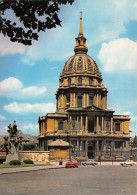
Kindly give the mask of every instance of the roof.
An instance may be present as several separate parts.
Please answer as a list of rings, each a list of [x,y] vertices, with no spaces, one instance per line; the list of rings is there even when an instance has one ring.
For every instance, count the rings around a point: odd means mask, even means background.
[[[71,145],[69,143],[61,139],[57,139],[57,140],[52,142],[52,143],[49,144],[49,146],[60,146],[69,147]]]
[[[38,136],[36,136],[28,134],[23,134],[21,130],[18,130],[17,133],[18,136],[21,137],[22,137],[22,141],[24,142],[37,143],[38,143]],[[4,137],[6,136],[10,136],[8,135],[0,135],[0,144],[4,143]]]

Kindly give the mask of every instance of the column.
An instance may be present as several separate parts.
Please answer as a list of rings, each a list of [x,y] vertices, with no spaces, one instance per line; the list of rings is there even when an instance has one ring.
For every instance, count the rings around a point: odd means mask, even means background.
[[[85,144],[85,148],[86,156],[88,156],[88,141],[86,139]]]
[[[80,157],[82,155],[82,151],[83,147],[82,148],[83,141],[80,141],[79,145],[80,143]]]
[[[79,130],[79,116],[77,116],[77,120],[76,129],[78,133]]]
[[[102,115],[102,132],[104,129],[104,117]]]
[[[95,156],[100,155],[98,154],[99,152],[99,141],[97,139],[96,144]]]
[[[113,134],[113,117],[111,117],[111,134]]]
[[[77,156],[80,156],[80,149],[79,144],[79,140],[77,140]]]
[[[71,124],[72,120],[72,116],[69,116],[69,128],[70,132],[72,129]]]
[[[83,130],[83,116],[81,116],[81,130]]]
[[[97,127],[96,131],[98,131],[99,127],[99,117],[97,115]]]
[[[76,94],[74,92],[74,107],[76,107],[76,103],[75,105],[76,101]]]
[[[83,107],[85,107],[85,94],[84,92],[83,99]]]
[[[88,116],[86,116],[86,129],[85,129],[87,133],[88,129]]]

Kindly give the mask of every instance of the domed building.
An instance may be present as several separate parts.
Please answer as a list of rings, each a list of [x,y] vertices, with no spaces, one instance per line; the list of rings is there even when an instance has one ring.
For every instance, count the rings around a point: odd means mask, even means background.
[[[65,64],[59,78],[59,87],[56,93],[56,113],[49,113],[45,116],[39,116],[39,143],[41,150],[50,150],[50,159],[56,160],[59,159],[65,159],[72,157],[82,160],[88,158],[97,158],[101,157],[102,159],[121,158],[125,156],[129,150],[129,146],[130,132],[129,134],[130,118],[126,115],[114,115],[114,110],[110,109],[107,109],[107,89],[104,85],[101,73],[97,64],[91,57],[87,55],[88,49],[86,46],[86,39],[83,34],[82,27],[82,15],[80,18],[80,28],[78,37],[76,39],[76,45],[74,49],[75,55],[69,58]]]

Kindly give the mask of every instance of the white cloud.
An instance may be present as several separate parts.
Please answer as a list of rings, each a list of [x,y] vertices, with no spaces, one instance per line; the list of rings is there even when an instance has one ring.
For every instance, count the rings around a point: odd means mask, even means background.
[[[60,15],[62,22],[62,27],[56,27],[58,28],[48,30],[45,32],[40,33],[39,41],[33,41],[33,46],[26,47],[26,51],[24,45],[18,44],[13,47],[13,43],[12,43],[4,38],[1,38],[2,42],[0,51],[1,55],[5,55],[11,53],[19,53],[23,54],[22,61],[26,64],[30,65],[34,65],[38,60],[42,60],[46,59],[54,61],[57,60],[63,60],[73,55],[73,49],[75,45],[75,38],[78,34],[79,28],[79,11],[83,10],[83,30],[84,34],[87,39],[87,46],[89,47],[93,45],[101,42],[108,41],[118,38],[122,33],[126,32],[126,28],[125,24],[131,21],[137,21],[137,0],[123,0],[125,1],[113,0],[109,1],[107,0],[101,1],[103,0],[94,1],[88,0],[84,1],[82,0],[73,2],[72,6],[61,6]],[[10,18],[13,17],[11,13]]]
[[[111,41],[108,43],[103,43],[99,54],[98,57],[102,63],[103,65],[103,69],[105,72],[118,71],[124,70],[129,71],[137,71],[137,42],[132,41],[127,38],[122,38],[115,40]]]
[[[10,77],[0,82],[0,95],[1,97],[5,97],[19,99],[32,99],[38,97],[42,97],[40,96],[45,95],[46,91],[46,88],[44,87],[31,86],[26,88],[23,88],[23,85],[21,81],[14,77]]]
[[[4,110],[8,111],[7,112],[19,114],[37,113],[38,114],[43,115],[49,112],[55,112],[55,108],[56,108],[55,104],[51,103],[46,103],[48,104],[44,103],[35,104],[25,103],[18,103],[14,102],[8,105],[4,106]]]
[[[7,117],[0,115],[0,120],[6,120],[6,118]]]
[[[12,42],[8,39],[10,38],[4,37],[1,33],[0,35],[0,56],[2,56],[10,54],[18,54],[16,53],[21,54],[23,54],[25,51],[25,46],[19,43]]]
[[[60,12],[60,16],[62,21],[62,27],[58,27],[54,29],[49,30],[44,33],[40,33],[39,42],[34,42],[32,46],[28,48],[28,49],[22,59],[24,63],[30,65],[34,65],[36,61],[46,59],[54,61],[55,60],[63,60],[68,58],[75,53],[73,53],[73,49],[75,45],[75,38],[78,34],[79,28],[79,11],[83,10],[83,30],[84,34],[87,39],[87,45],[88,47],[99,43],[103,41],[109,41],[118,38],[120,34],[126,32],[125,22],[126,23],[132,20],[137,20],[137,10],[136,5],[137,1],[133,0],[126,0],[122,1],[116,0],[111,0],[108,4],[108,0],[104,0],[102,3],[102,0],[94,1],[88,0],[84,1],[80,0],[74,2],[72,6],[63,6]]]
[[[34,124],[30,123],[28,124],[23,126],[22,128],[25,130],[31,129],[32,130],[38,130],[39,128],[38,124]]]
[[[38,135],[39,129],[39,125],[37,124],[30,123],[26,125],[23,125],[21,128],[21,130],[24,132],[22,133],[29,134],[34,134]]]

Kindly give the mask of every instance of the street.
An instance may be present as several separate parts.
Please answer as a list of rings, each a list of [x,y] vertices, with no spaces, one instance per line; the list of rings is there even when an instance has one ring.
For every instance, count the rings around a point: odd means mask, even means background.
[[[47,195],[106,195],[137,195],[137,166],[130,167],[114,166],[101,166],[79,166],[79,168],[71,168],[65,169],[67,168],[48,170],[44,170],[25,172],[6,174],[0,175],[0,194],[3,195],[33,195],[37,194],[42,195],[46,194]]]

